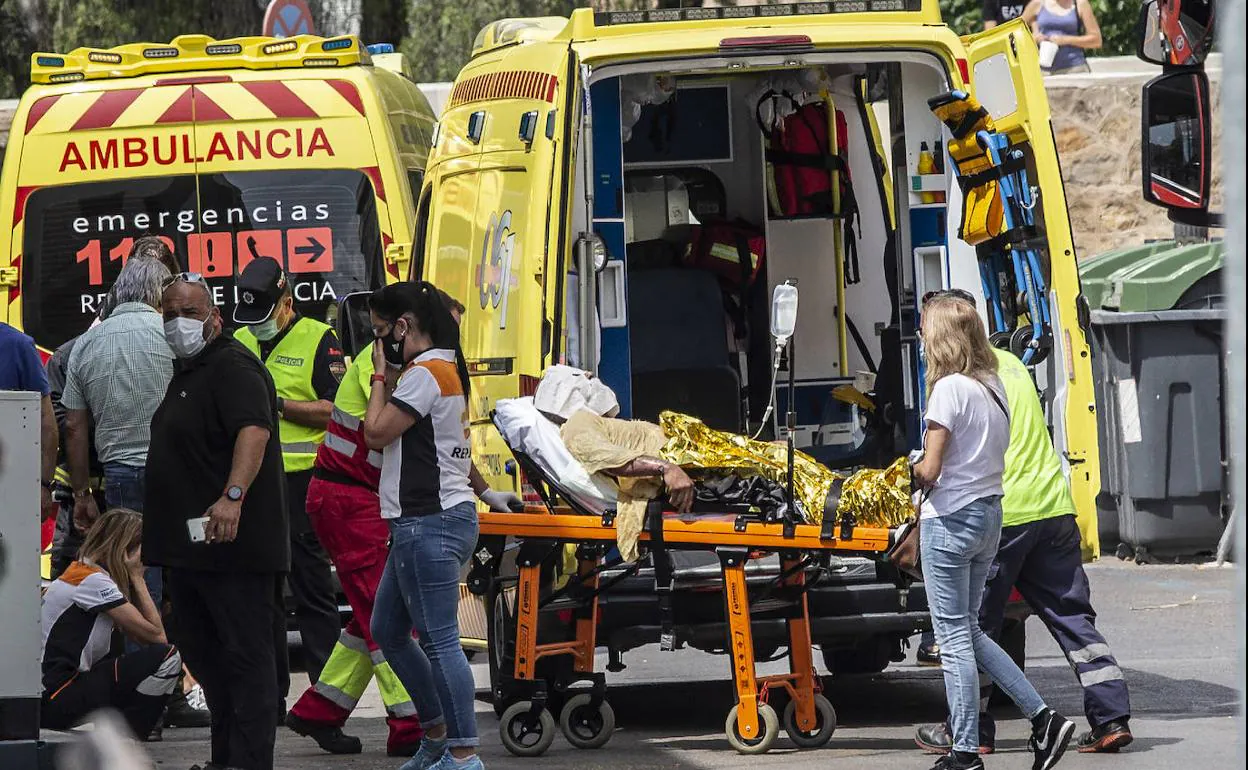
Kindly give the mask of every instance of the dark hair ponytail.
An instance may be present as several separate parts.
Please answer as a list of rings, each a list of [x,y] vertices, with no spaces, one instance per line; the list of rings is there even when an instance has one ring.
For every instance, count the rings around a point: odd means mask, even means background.
[[[386,286],[373,292],[369,301],[370,309],[383,319],[392,324],[405,314],[413,314],[421,331],[430,337],[435,348],[455,351],[456,366],[465,397],[469,394],[470,386],[469,373],[460,343],[459,327],[446,304],[440,290],[431,283],[423,281],[417,282],[404,281]]]

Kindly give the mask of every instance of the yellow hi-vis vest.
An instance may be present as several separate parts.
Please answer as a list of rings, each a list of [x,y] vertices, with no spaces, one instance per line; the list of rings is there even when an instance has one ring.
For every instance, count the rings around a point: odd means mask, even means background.
[[[277,396],[290,401],[315,401],[320,399],[312,386],[313,369],[318,348],[324,335],[330,328],[327,324],[307,318],[299,318],[263,362],[274,380]],[[301,425],[282,418],[279,424],[279,434],[285,471],[289,473],[312,469],[318,447],[324,439],[325,430]],[[249,329],[245,327],[235,333],[235,339],[260,358],[260,343]]]

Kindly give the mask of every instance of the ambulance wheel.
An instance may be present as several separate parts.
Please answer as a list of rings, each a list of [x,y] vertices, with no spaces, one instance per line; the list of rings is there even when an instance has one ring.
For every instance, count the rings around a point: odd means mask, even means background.
[[[765,754],[772,746],[778,736],[780,727],[779,719],[774,709],[769,704],[761,703],[757,707],[759,720],[760,734],[752,738],[746,738],[740,735],[738,725],[738,718],[739,704],[733,707],[728,716],[725,725],[725,734],[731,746],[739,753],[747,755]]]
[[[784,711],[782,723],[785,731],[794,744],[803,749],[823,747],[830,741],[837,726],[837,715],[831,703],[822,694],[815,694],[814,699],[816,714],[816,725],[814,731],[804,731],[797,725],[797,701],[790,700]]]
[[[499,731],[501,740],[505,748],[514,755],[522,757],[536,757],[545,753],[552,744],[556,733],[555,719],[547,709],[541,709],[536,725],[529,725],[532,703],[528,701],[521,701],[513,704],[505,710],[500,719]]]
[[[615,716],[612,707],[603,699],[596,708],[592,704],[593,697],[587,693],[581,693],[569,698],[560,713],[559,726],[568,743],[579,749],[599,749],[611,739],[615,726]]]

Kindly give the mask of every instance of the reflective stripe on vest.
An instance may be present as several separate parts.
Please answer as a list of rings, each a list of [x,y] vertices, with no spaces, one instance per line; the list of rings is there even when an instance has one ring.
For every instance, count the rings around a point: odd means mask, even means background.
[[[280,398],[293,401],[310,402],[320,400],[312,384],[316,354],[324,335],[330,328],[327,324],[307,318],[298,318],[270,353],[264,363],[274,381],[277,394]],[[310,470],[313,466],[317,449],[324,438],[325,430],[301,425],[282,418],[279,423],[279,433],[282,450],[284,469],[288,472]],[[235,333],[235,339],[260,358],[260,343],[248,327],[244,327]]]

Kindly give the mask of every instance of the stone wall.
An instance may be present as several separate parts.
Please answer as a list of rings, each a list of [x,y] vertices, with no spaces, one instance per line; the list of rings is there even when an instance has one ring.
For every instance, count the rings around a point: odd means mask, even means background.
[[[1174,228],[1164,209],[1145,202],[1142,196],[1140,126],[1142,85],[1161,71],[1131,58],[1094,60],[1094,74],[1048,78],[1046,82],[1077,251],[1082,259],[1119,246],[1172,236]],[[1221,210],[1221,166],[1218,151],[1221,136],[1220,85],[1220,60],[1213,59],[1208,66],[1214,112],[1213,129],[1214,162],[1213,171],[1213,210]]]

